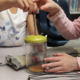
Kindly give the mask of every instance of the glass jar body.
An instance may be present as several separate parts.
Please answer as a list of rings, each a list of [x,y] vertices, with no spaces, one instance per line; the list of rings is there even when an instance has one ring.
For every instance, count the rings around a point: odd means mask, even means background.
[[[42,67],[40,66],[45,63],[44,60],[45,56],[46,58],[47,52],[47,43],[45,42],[41,42],[43,43],[26,43],[26,51],[27,49],[26,56],[26,65],[27,69],[33,72],[38,72],[43,71]]]

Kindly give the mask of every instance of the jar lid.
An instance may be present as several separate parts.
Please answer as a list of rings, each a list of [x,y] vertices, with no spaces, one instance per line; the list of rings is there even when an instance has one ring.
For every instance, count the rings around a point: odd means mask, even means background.
[[[46,42],[47,40],[47,38],[41,35],[31,35],[25,38],[25,42],[33,43],[37,43]]]

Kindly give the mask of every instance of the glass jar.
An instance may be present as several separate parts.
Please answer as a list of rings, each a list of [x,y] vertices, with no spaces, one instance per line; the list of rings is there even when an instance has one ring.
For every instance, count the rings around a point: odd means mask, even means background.
[[[29,36],[25,38],[26,46],[26,51],[27,49],[26,54],[26,66],[29,71],[36,72],[42,72],[43,70],[44,69],[40,66],[44,63],[44,60],[42,60],[46,57],[47,49],[47,41],[46,43],[47,39],[47,38],[41,35],[33,35]]]

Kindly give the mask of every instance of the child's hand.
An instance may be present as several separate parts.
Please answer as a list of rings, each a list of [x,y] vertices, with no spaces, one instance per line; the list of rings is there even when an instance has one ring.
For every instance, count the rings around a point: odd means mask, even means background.
[[[50,12],[54,15],[55,14],[60,10],[60,6],[57,4],[52,0],[32,0],[37,3],[37,5],[40,9],[45,11]]]
[[[58,73],[69,72],[75,70],[79,70],[78,63],[77,62],[77,58],[75,57],[73,57],[65,53],[58,53],[53,55],[54,57],[45,58],[45,61],[55,61],[47,64],[43,64],[42,67],[44,68],[48,67],[52,67],[54,68],[46,69],[45,68],[45,72],[51,72]]]
[[[33,13],[32,12],[37,10],[37,6],[35,2],[34,4],[32,0],[12,0],[13,7],[17,7],[22,9],[23,10],[25,11],[23,12],[29,11],[29,13]]]

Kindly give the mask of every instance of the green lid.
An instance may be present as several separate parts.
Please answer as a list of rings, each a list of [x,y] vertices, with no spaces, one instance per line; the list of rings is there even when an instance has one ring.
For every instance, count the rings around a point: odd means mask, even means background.
[[[25,42],[33,43],[37,43],[46,42],[47,40],[47,38],[41,35],[31,35],[25,38]]]

